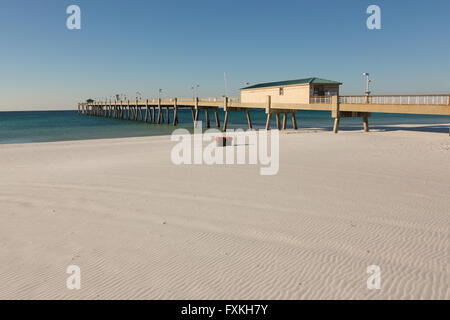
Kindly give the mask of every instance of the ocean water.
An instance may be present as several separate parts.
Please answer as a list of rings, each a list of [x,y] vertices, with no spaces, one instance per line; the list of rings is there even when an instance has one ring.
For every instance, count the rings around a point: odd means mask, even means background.
[[[190,110],[181,109],[179,113],[179,124],[176,128],[171,125],[147,123],[139,121],[119,120],[101,117],[81,116],[75,111],[34,111],[12,112],[0,112],[0,144],[43,142],[114,138],[151,136],[160,135],[169,135],[177,128],[185,128],[192,131],[192,118]],[[370,127],[375,129],[392,130],[397,130],[393,125],[412,125],[409,130],[421,130],[441,132],[448,132],[450,120],[450,116],[387,114],[374,113],[369,120]],[[329,111],[298,111],[296,115],[299,128],[320,128],[326,130],[332,130],[333,120]],[[247,128],[247,120],[244,112],[236,111],[230,113],[228,128]],[[362,126],[362,120],[358,118],[343,118],[340,125],[340,130],[360,130]],[[255,129],[265,127],[266,116],[263,110],[251,111],[251,117]],[[214,114],[210,111],[211,126],[215,126]],[[223,111],[219,111],[219,115],[222,125],[224,117]],[[434,126],[421,129],[420,124]],[[289,115],[288,120],[288,128],[291,128],[291,119]],[[200,120],[204,121],[204,112],[201,112]],[[276,126],[274,115],[272,121],[272,127]]]

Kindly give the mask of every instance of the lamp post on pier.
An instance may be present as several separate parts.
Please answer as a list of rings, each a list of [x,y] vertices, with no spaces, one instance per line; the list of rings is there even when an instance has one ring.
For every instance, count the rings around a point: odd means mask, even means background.
[[[192,85],[191,89],[193,93],[193,100],[195,101],[196,98],[198,93],[197,90],[200,86],[198,84],[193,86]]]
[[[370,93],[369,85],[371,82],[371,80],[369,78],[370,74],[368,73],[363,73],[363,76],[367,77],[366,78],[366,88],[365,95],[368,96],[369,96],[371,92]]]
[[[365,100],[364,102],[368,104],[369,102],[370,104],[370,97],[369,97],[371,92],[369,87],[371,80],[369,78],[370,74],[368,73],[363,73],[363,77],[364,75],[366,79],[366,87],[365,96]]]

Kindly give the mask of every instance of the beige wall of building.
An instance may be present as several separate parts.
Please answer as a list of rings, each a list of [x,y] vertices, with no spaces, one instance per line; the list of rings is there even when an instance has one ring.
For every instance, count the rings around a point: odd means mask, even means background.
[[[241,90],[241,102],[246,103],[265,103],[267,100],[267,96],[270,95],[272,103],[296,103],[309,104],[310,87],[309,83],[304,85],[302,85],[279,87],[271,87],[259,88],[253,89]],[[280,89],[282,89],[282,94],[280,94]]]
[[[339,85],[318,85],[302,84],[300,85],[296,85],[277,87],[269,87],[249,89],[245,89],[241,90],[241,103],[265,103],[267,100],[267,96],[271,96],[271,101],[274,103],[287,103],[310,104],[310,97],[319,93],[322,95],[337,95],[339,92]]]
[[[312,84],[314,85],[310,85],[310,94],[311,96],[320,95],[330,95],[332,96],[339,95],[339,85],[328,85]]]

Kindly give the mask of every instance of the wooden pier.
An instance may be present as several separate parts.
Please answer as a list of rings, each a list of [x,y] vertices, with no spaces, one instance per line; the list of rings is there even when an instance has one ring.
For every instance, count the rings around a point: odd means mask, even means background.
[[[174,126],[178,125],[178,110],[183,109],[191,110],[193,126],[196,126],[200,113],[204,112],[207,129],[211,127],[211,115],[213,112],[216,127],[226,131],[230,112],[235,111],[245,111],[249,129],[253,127],[250,114],[250,109],[262,109],[267,114],[266,129],[269,130],[273,115],[275,115],[276,127],[280,130],[286,129],[288,114],[291,114],[293,128],[298,129],[295,111],[304,110],[331,111],[334,122],[333,132],[337,133],[339,129],[340,119],[347,117],[361,117],[364,131],[369,131],[369,117],[374,113],[426,114],[433,115],[450,115],[450,94],[446,95],[382,95],[360,96],[314,96],[310,98],[309,104],[283,103],[271,103],[271,97],[267,96],[266,103],[241,103],[239,98],[201,98],[179,99],[175,98],[166,100],[159,99],[128,101],[112,101],[84,103],[78,103],[78,114],[82,115],[148,122],[158,124],[168,123]],[[218,109],[223,109],[225,115],[222,126],[219,117]],[[283,116],[282,123],[279,119]]]

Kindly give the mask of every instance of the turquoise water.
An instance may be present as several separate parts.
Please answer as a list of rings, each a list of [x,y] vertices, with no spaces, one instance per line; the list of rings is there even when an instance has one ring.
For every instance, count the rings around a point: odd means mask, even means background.
[[[175,127],[165,124],[160,125],[148,123],[123,120],[117,120],[100,117],[90,117],[77,115],[77,111],[41,111],[19,112],[0,112],[0,144],[40,142],[79,140],[164,135],[171,134],[174,129],[182,127],[192,130],[192,119],[190,110],[179,110],[179,126]],[[433,124],[432,128],[408,128],[412,130],[421,130],[441,132],[448,132],[448,126],[444,125],[450,123],[450,116],[409,115],[397,114],[373,114],[369,121],[371,128],[381,128],[387,130],[396,130],[392,125],[405,124],[417,125],[424,124]],[[331,130],[333,123],[330,112],[322,111],[300,111],[296,113],[299,128],[322,128],[326,130]],[[245,112],[231,112],[229,119],[229,128],[246,128],[247,122]],[[362,120],[358,118],[341,119],[341,130],[359,130],[362,126]],[[255,128],[264,128],[266,117],[264,111],[251,111],[252,122]],[[211,125],[215,125],[213,113],[210,112]],[[220,120],[223,121],[224,113],[220,111]],[[291,120],[289,116],[287,125],[291,128]],[[271,126],[275,126],[275,117],[273,117]],[[204,115],[202,111],[200,120],[204,120]]]

